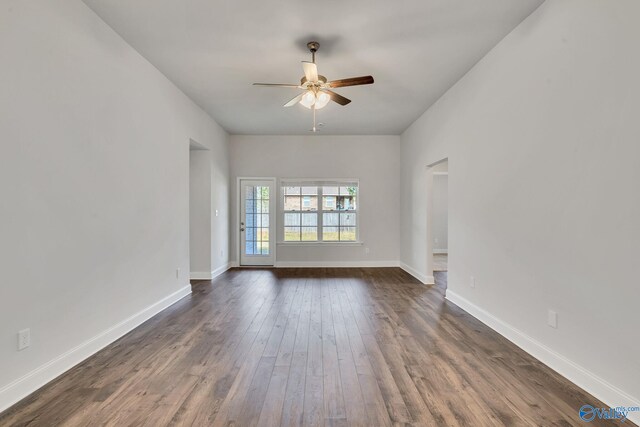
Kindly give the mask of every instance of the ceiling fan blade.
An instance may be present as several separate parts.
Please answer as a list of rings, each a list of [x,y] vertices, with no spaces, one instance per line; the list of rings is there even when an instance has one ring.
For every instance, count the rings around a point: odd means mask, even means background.
[[[360,85],[373,84],[374,80],[372,76],[362,76],[358,77],[336,80],[329,82],[329,86],[333,88]]]
[[[298,95],[285,104],[284,103],[284,107],[290,107],[294,105],[300,101],[305,93],[306,92],[303,92]]]
[[[330,90],[324,90],[324,92],[328,93],[333,101],[343,106],[348,104],[352,101],[351,100],[340,95]]]
[[[316,82],[318,81],[318,77],[317,66],[316,64],[312,62],[302,61],[303,68],[305,76],[308,82]]]
[[[252,84],[258,86],[277,87],[284,87],[299,88],[300,86],[301,85],[291,84],[281,84],[263,83],[254,83]]]

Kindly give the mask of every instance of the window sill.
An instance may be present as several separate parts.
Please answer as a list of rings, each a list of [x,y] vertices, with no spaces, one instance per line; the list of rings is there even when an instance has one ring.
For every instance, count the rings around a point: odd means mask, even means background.
[[[277,243],[278,246],[361,246],[365,243],[360,241],[346,242],[286,242],[282,241]]]

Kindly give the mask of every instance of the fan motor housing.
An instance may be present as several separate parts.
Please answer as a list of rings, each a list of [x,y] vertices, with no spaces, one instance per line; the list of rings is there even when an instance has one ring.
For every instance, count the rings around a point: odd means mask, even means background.
[[[325,76],[319,75],[318,76],[318,81],[324,83],[328,82],[327,81],[327,79]],[[302,86],[306,85],[307,81],[307,79],[304,75],[301,79],[301,86]]]

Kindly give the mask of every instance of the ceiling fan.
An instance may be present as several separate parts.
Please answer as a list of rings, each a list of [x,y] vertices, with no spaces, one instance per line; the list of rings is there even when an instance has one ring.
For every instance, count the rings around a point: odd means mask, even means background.
[[[330,81],[325,77],[318,74],[317,66],[315,62],[315,55],[320,46],[318,42],[312,41],[306,44],[312,55],[312,62],[302,61],[304,75],[301,79],[300,84],[284,84],[252,83],[257,86],[280,87],[285,87],[302,89],[305,90],[285,104],[284,107],[290,107],[298,103],[313,111],[313,132],[317,132],[315,112],[318,109],[324,108],[331,100],[343,106],[348,104],[352,101],[330,90],[334,88],[371,84],[375,82],[372,76],[363,76]]]

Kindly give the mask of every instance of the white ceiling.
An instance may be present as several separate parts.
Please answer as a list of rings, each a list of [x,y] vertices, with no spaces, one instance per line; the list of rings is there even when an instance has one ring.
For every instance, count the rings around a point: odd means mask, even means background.
[[[400,134],[496,44],[538,6],[543,0],[329,0],[322,1],[296,0],[83,0],[107,23],[208,113],[231,134],[306,134],[311,126],[311,111],[299,105],[286,109],[281,106],[297,94],[297,89],[252,87],[251,82],[297,83],[303,74],[300,61],[311,60],[305,42],[315,39],[321,43],[317,58],[319,72],[330,80],[370,74],[376,79],[373,85],[335,89],[354,102],[343,107],[333,103],[318,112],[318,121],[324,123],[322,134]]]

